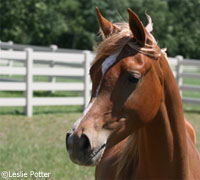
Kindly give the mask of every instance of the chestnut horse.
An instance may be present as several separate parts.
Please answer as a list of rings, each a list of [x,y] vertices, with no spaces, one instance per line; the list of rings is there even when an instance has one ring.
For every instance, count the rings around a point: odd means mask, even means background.
[[[81,165],[96,165],[96,171],[95,175],[96,179],[200,179],[200,157],[195,144],[195,136],[193,128],[188,121],[184,120],[184,116],[180,94],[174,77],[171,71],[167,61],[165,52],[159,48],[154,38],[151,33],[152,29],[152,24],[150,16],[146,15],[150,23],[145,28],[137,15],[132,10],[128,9],[129,19],[129,23],[120,23],[112,24],[102,16],[97,7],[97,16],[102,32],[104,40],[99,45],[96,52],[96,57],[90,71],[92,83],[92,93],[90,103],[81,116],[74,125],[72,129],[67,133],[66,142],[68,152],[72,161]]]

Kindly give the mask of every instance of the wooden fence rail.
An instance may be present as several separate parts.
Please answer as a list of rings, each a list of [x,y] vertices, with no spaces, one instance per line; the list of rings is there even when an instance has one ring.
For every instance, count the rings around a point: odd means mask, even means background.
[[[31,46],[25,49],[26,45],[16,45],[11,43],[10,45],[0,42],[0,91],[24,91],[24,97],[18,98],[0,97],[0,106],[24,106],[26,111],[26,115],[30,117],[32,116],[32,110],[33,106],[75,105],[82,105],[86,106],[90,98],[91,84],[89,74],[90,65],[94,57],[94,53],[88,51],[64,50],[60,51],[56,46],[52,52],[52,48],[40,48],[36,46]],[[200,60],[191,60],[185,59],[181,56],[177,56],[174,58],[168,58],[168,61],[176,78],[181,93],[182,95],[182,91],[195,91],[200,92],[200,83],[196,85],[190,85],[183,83],[183,78],[195,78],[200,80]],[[82,92],[83,96],[67,97],[33,97],[33,91],[75,91]],[[200,104],[200,98],[191,98],[182,96],[183,103]],[[33,76],[46,76],[51,77],[49,82],[33,82]],[[56,82],[55,77],[77,78],[81,81],[65,82]],[[24,76],[24,81],[11,80],[12,76]],[[191,67],[192,71],[185,71],[186,67]],[[12,61],[12,67],[8,62]],[[12,51],[7,49],[12,48]]]

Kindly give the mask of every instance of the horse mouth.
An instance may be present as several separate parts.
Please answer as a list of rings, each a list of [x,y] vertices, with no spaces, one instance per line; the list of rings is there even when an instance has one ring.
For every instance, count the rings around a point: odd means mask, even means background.
[[[103,144],[103,145],[99,147],[96,151],[94,151],[91,153],[89,158],[87,162],[86,161],[86,165],[97,165],[101,159],[103,155],[103,153],[105,149],[106,144]]]

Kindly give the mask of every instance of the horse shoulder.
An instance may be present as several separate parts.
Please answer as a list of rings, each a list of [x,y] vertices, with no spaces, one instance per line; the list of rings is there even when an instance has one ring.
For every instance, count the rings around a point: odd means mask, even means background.
[[[196,144],[196,134],[194,129],[190,122],[185,118],[184,117],[185,123],[185,124],[187,132],[189,135],[193,143]]]
[[[195,131],[193,127],[189,121],[185,118],[186,132],[187,130],[188,138],[188,145],[189,164],[190,169],[189,172],[190,170],[189,177],[191,179],[200,179],[200,177],[199,168],[196,167],[199,167],[200,163],[200,155],[197,149],[196,148],[196,136]]]

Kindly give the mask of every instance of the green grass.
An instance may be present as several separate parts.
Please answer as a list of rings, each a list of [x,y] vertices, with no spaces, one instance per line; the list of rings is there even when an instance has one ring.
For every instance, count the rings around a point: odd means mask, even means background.
[[[24,116],[8,115],[0,115],[0,171],[4,171],[9,170],[12,172],[21,171],[28,172],[33,170],[36,171],[50,172],[51,174],[49,180],[90,180],[94,179],[94,167],[85,167],[76,165],[70,160],[66,151],[65,142],[65,137],[67,130],[69,130],[74,122],[80,115],[80,113],[69,113],[67,114],[60,114],[36,115],[32,118],[28,118]],[[186,117],[192,124],[196,131],[197,135],[197,146],[200,151],[200,114],[196,113],[185,113]],[[30,179],[35,179],[33,178],[27,178]]]
[[[39,106],[33,107],[33,114],[36,115],[53,114],[63,114],[75,112],[79,112],[79,113],[83,110],[83,106],[76,105],[78,106]],[[22,107],[1,107],[0,110],[0,115],[24,115],[24,108]]]
[[[72,114],[43,115],[39,115],[29,119],[23,116],[0,116],[0,171],[4,171],[8,170],[16,172],[22,170],[20,171],[28,172],[32,170],[37,171],[51,172],[50,180],[89,180],[94,179],[94,168],[90,167],[84,167],[76,165],[70,161],[68,155],[66,151],[65,142],[65,136],[67,131],[72,125],[74,121],[79,117],[80,113]]]
[[[200,98],[200,91],[182,91],[182,93],[183,97],[198,98]],[[184,78],[183,83],[185,85],[189,85],[200,86],[200,80],[198,79],[194,79]]]
[[[184,78],[183,80],[183,84],[196,85],[198,85],[199,87],[200,83],[200,79],[194,79],[188,78]]]
[[[82,92],[74,91],[58,91],[54,92],[48,91],[34,91],[33,96],[34,97],[69,97],[82,96],[83,94]],[[0,91],[0,97],[24,97],[24,92],[22,91],[13,91],[15,92],[7,91]]]
[[[83,80],[82,78],[78,78],[74,77],[75,78],[66,77],[68,78],[64,77],[56,77],[56,82],[82,82]],[[12,76],[4,75],[0,75],[0,78],[11,79],[13,79],[19,81],[24,81],[25,77],[26,76],[20,75],[10,75]],[[50,80],[49,76],[33,76],[33,81],[36,82],[49,82]]]
[[[183,84],[186,85],[200,86],[200,79],[197,79],[193,78],[195,79],[188,78],[184,78],[183,80]],[[198,98],[200,98],[200,91],[182,91],[182,93],[183,97]]]

